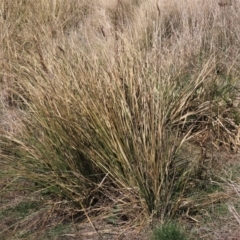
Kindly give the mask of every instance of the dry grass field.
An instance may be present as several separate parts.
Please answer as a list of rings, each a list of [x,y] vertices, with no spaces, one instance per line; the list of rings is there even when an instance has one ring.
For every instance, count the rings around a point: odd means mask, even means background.
[[[7,240],[28,239],[87,239],[181,240],[185,239],[222,240],[240,240],[240,154],[240,2],[236,0],[111,0],[38,0],[1,0],[0,5],[0,239]]]

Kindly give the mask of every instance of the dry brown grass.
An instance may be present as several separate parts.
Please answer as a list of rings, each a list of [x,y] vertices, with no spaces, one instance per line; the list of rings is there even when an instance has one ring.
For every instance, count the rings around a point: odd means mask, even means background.
[[[185,213],[190,218],[194,211],[232,197],[224,192],[205,194],[196,197],[188,194],[193,191],[197,194],[203,183],[209,185],[212,180],[219,182],[224,181],[218,177],[217,160],[209,156],[209,150],[223,148],[229,151],[237,151],[239,144],[239,83],[240,3],[232,0],[231,5],[211,0],[207,1],[194,0],[168,1],[97,1],[93,4],[88,1],[45,1],[3,0],[0,5],[0,65],[2,69],[0,76],[1,89],[0,94],[0,160],[7,170],[1,173],[2,178],[14,179],[20,177],[36,185],[33,190],[44,191],[60,201],[65,201],[69,215],[87,219],[95,230],[94,219],[100,216],[106,221],[113,218],[117,226],[124,223],[126,227],[141,226],[157,218],[162,222]],[[238,215],[233,208],[229,208],[237,221]],[[7,194],[8,188],[4,187],[3,192]],[[13,180],[11,187],[17,186]],[[194,143],[199,146],[196,151]]]

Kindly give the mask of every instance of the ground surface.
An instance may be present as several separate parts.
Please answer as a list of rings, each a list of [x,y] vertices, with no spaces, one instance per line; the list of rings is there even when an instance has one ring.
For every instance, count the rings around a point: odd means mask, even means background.
[[[64,201],[57,201],[46,194],[32,191],[34,184],[29,183],[17,177],[10,178],[4,177],[4,173],[8,168],[2,161],[1,165],[0,194],[0,240],[17,239],[54,239],[58,240],[62,239],[71,240],[82,239],[87,240],[94,239],[121,239],[146,240],[150,239],[151,233],[150,226],[134,229],[136,230],[128,229],[126,225],[118,225],[113,222],[104,220],[103,221],[81,222],[78,217],[71,215],[68,207],[64,206]],[[218,160],[220,170],[222,175],[229,175],[229,181],[226,185],[226,199],[198,210],[198,212],[189,214],[185,212],[178,220],[184,228],[190,239],[219,240],[240,240],[240,184],[235,184],[240,182],[240,154],[232,154],[224,152],[216,152],[214,155],[215,160]]]

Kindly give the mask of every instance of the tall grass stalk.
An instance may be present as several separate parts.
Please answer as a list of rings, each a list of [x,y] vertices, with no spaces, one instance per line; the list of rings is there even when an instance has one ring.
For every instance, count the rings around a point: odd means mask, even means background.
[[[100,204],[121,205],[123,213],[127,209],[133,216],[136,209],[130,206],[137,206],[146,217],[153,216],[169,217],[176,214],[179,200],[189,191],[191,179],[197,173],[204,161],[194,158],[177,157],[183,144],[203,134],[208,135],[206,139],[223,144],[237,144],[236,137],[238,122],[238,111],[234,104],[236,97],[239,55],[229,55],[239,46],[238,25],[232,23],[233,18],[238,19],[239,6],[230,10],[234,14],[229,14],[222,9],[216,10],[212,0],[207,7],[198,1],[184,1],[185,5],[171,1],[165,5],[157,5],[153,2],[135,1],[131,4],[119,1],[116,5],[102,7],[100,3],[92,6],[83,1],[29,1],[2,1],[1,10],[1,25],[6,37],[1,37],[4,70],[0,80],[8,97],[1,95],[1,122],[0,153],[17,174],[26,178],[55,194],[74,202],[84,213],[95,207],[99,213]],[[12,108],[17,114],[14,131],[8,131],[11,122],[6,122],[6,116]],[[225,19],[220,28],[216,23],[222,15]],[[143,17],[144,22],[139,23],[138,14]]]

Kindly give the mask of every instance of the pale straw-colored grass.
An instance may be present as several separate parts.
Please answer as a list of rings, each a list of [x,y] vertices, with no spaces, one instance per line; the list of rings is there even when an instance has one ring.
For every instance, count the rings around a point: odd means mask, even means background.
[[[15,173],[28,179],[75,204],[80,212],[90,219],[97,214],[108,217],[114,207],[119,206],[118,216],[127,211],[130,220],[134,222],[134,213],[139,217],[139,212],[147,218],[159,217],[163,220],[178,213],[179,204],[191,188],[193,178],[201,180],[205,165],[204,155],[184,157],[180,154],[183,146],[199,139],[201,148],[206,148],[209,143],[217,147],[224,144],[228,149],[239,146],[236,140],[239,122],[239,111],[236,105],[236,96],[239,72],[239,3],[235,2],[230,6],[221,8],[216,1],[183,0],[179,1],[99,1],[92,3],[85,1],[22,1],[6,0],[1,2],[1,62],[4,70],[1,76],[0,83],[5,84],[4,79],[8,78],[11,82],[1,93],[1,135],[0,139],[1,157],[7,159]],[[10,114],[14,110],[21,122],[21,131],[8,130],[3,123],[9,120],[4,114]],[[8,122],[14,130],[20,127],[13,124]],[[6,91],[11,98],[5,98]]]

